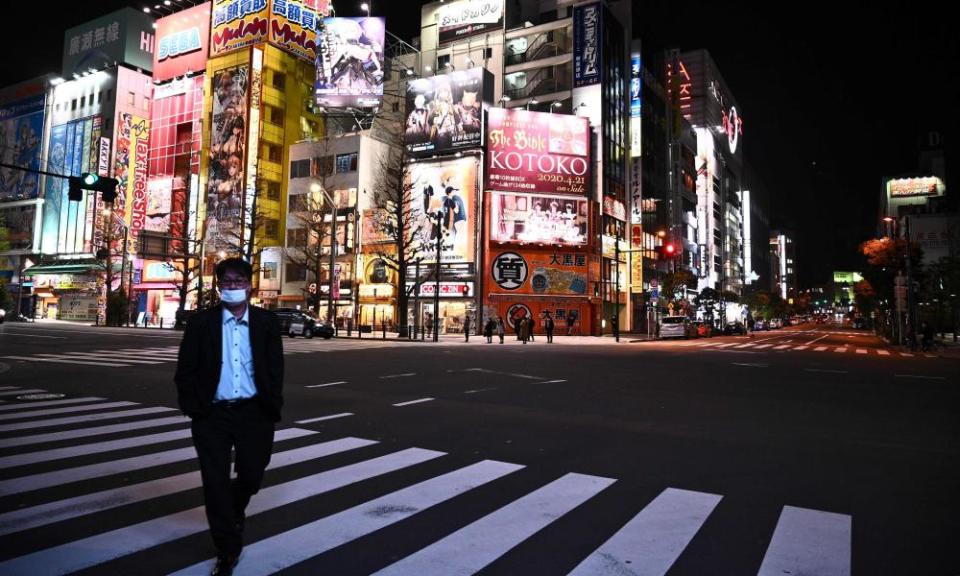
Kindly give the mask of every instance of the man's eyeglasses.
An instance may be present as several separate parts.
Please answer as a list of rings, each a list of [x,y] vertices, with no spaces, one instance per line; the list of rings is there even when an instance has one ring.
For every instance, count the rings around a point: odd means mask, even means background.
[[[246,288],[249,284],[248,279],[224,278],[219,281],[220,285],[224,287],[241,288]]]

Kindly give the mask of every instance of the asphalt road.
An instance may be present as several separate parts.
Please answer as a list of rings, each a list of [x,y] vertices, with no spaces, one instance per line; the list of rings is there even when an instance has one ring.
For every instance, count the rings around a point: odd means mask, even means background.
[[[956,534],[960,533],[960,425],[957,418],[960,361],[889,349],[871,335],[828,325],[808,325],[745,336],[663,342],[557,337],[557,343],[505,344],[448,340],[438,344],[370,340],[285,340],[287,373],[282,440],[276,441],[273,466],[252,505],[262,507],[248,521],[247,546],[237,573],[383,574],[899,574],[960,575]],[[204,524],[191,444],[176,408],[172,377],[179,333],[10,322],[0,327],[0,454],[0,573],[164,574],[179,571],[200,574],[213,552]],[[15,398],[28,389],[67,394],[63,404],[30,405]]]

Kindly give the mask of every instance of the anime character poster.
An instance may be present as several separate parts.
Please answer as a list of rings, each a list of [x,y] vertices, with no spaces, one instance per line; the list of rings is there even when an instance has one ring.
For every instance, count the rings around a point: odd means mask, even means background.
[[[474,158],[462,158],[457,160],[428,163],[413,163],[408,172],[411,203],[411,213],[415,228],[418,232],[417,242],[422,248],[422,255],[425,263],[436,262],[436,245],[439,238],[441,242],[441,262],[450,263],[473,262],[475,258],[476,213],[478,160]]]
[[[373,107],[379,105],[383,92],[385,24],[384,18],[368,17],[335,17],[325,19],[316,62],[315,96],[318,105],[333,107]]]
[[[411,155],[420,157],[424,156],[449,153],[482,145],[482,103],[485,99],[484,72],[482,67],[425,78],[419,78],[407,83],[406,106],[405,144]]]
[[[240,227],[244,189],[244,162],[246,146],[247,94],[249,83],[249,68],[245,65],[220,70],[214,73],[212,81],[213,101],[210,128],[210,140],[206,206],[206,244],[208,253],[234,249],[241,244]]]
[[[0,162],[12,166],[17,166],[37,171],[40,162],[44,115],[43,111],[44,99],[40,97],[22,101],[0,108]],[[38,175],[9,167],[2,167],[0,171],[0,201],[38,198],[39,193]]]

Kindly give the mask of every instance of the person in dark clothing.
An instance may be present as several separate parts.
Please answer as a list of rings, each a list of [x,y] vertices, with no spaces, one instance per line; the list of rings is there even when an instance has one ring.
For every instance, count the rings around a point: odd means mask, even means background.
[[[494,320],[490,317],[484,326],[484,334],[487,340],[487,344],[492,343],[493,334],[496,325]]]
[[[471,318],[469,314],[466,314],[464,321],[464,329],[465,341],[469,342],[470,333],[471,325]]]
[[[930,350],[933,342],[934,336],[934,331],[932,325],[924,320],[921,325],[921,332],[922,342],[921,347],[922,351],[926,351]]]
[[[496,327],[495,327],[497,334],[499,338],[499,343],[503,345],[504,341],[505,330],[504,323],[502,317],[498,317],[496,323]]]
[[[547,340],[548,343],[553,343],[554,321],[550,314],[547,314],[544,323]]]
[[[191,316],[180,345],[175,380],[180,410],[192,420],[191,431],[200,466],[206,514],[217,553],[217,560],[211,576],[230,576],[237,563],[243,546],[242,537],[245,524],[245,511],[252,495],[257,494],[271,456],[275,424],[281,417],[284,362],[280,324],[274,313],[248,304],[251,292],[252,266],[239,258],[230,258],[217,264],[216,274],[221,296],[220,305]],[[231,481],[231,451],[235,454],[233,466],[237,477]]]

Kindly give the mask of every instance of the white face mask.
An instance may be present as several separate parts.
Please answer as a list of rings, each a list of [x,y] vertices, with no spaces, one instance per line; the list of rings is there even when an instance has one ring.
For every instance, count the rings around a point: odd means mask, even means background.
[[[221,289],[220,291],[222,303],[235,304],[244,302],[247,298],[247,293],[246,289]]]

